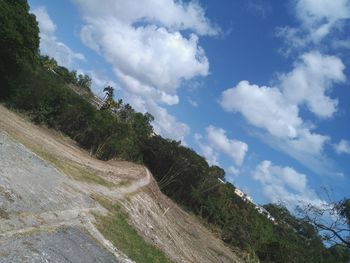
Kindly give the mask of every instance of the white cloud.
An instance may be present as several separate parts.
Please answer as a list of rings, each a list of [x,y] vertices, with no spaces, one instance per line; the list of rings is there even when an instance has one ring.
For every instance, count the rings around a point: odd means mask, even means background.
[[[328,136],[318,134],[312,131],[314,127],[302,119],[299,112],[301,106],[306,105],[310,111],[320,118],[331,117],[337,109],[337,100],[330,98],[329,94],[333,87],[334,83],[345,81],[345,76],[343,72],[345,67],[339,58],[332,56],[328,56],[315,52],[310,52],[301,56],[299,61],[295,65],[293,70],[287,74],[282,74],[274,87],[251,85],[248,81],[241,81],[236,87],[225,90],[222,94],[220,103],[224,110],[231,112],[240,112],[249,123],[268,132],[273,141],[278,147],[298,160],[309,159],[315,157],[321,159],[325,142],[329,140]]]
[[[103,5],[94,0],[74,0],[79,6],[87,17],[94,19],[100,17],[114,17],[123,23],[130,24],[138,22],[142,22],[154,24],[160,24],[173,30],[182,30],[189,29],[200,35],[215,35],[219,33],[219,28],[211,23],[205,16],[204,11],[200,5],[195,1],[191,1],[186,3],[182,1],[166,0],[148,0],[140,1],[106,0]]]
[[[201,141],[203,137],[199,134],[196,133],[194,136],[195,141],[198,146],[199,146],[201,154],[204,156],[209,164],[210,165],[220,165],[218,161],[219,155],[219,153],[215,151],[212,147],[206,144],[202,143],[202,141]]]
[[[325,37],[336,24],[338,22],[342,20],[350,18],[350,2],[347,0],[298,0],[296,6],[296,14],[299,19],[307,30],[312,31],[313,39],[317,41]]]
[[[235,112],[240,112],[250,124],[263,129],[282,143],[287,145],[296,151],[313,154],[319,154],[322,150],[327,137],[313,133],[310,130],[299,116],[299,110],[297,105],[292,104],[286,100],[278,88],[264,87],[260,87],[256,85],[252,85],[246,81],[242,81],[234,88],[228,89],[222,93],[221,105],[226,111]]]
[[[203,137],[199,134],[195,134],[195,140],[200,149],[201,152],[207,160],[210,165],[219,165],[218,159],[220,153],[222,153],[229,157],[236,165],[241,165],[243,162],[246,154],[248,150],[248,145],[241,141],[233,139],[229,139],[226,135],[226,131],[224,129],[216,127],[211,125],[206,128],[206,141],[204,144],[202,141]]]
[[[98,1],[88,0],[73,0],[80,8],[85,22],[81,31],[81,39],[85,44],[99,53],[112,65],[115,73],[130,97],[140,105],[155,116],[159,131],[164,135],[175,137],[173,133],[177,133],[176,137],[182,137],[188,132],[188,128],[185,124],[177,123],[181,127],[180,131],[176,131],[169,121],[175,121],[174,117],[169,114],[165,108],[160,107],[159,104],[174,105],[180,102],[176,92],[182,81],[191,79],[198,76],[207,76],[209,69],[209,63],[202,48],[198,44],[198,35],[214,35],[219,33],[219,29],[211,24],[209,20],[205,17],[204,12],[197,2],[187,2],[168,0],[152,0],[133,2],[134,1],[108,0],[102,6]],[[186,35],[181,32],[186,29]],[[161,113],[154,111],[161,109]],[[183,132],[182,136],[178,132]]]
[[[269,202],[278,203],[282,202],[286,205],[288,209],[293,210],[296,206],[304,204],[312,204],[318,206],[324,205],[327,203],[320,199],[312,188],[308,184],[306,175],[299,173],[290,167],[285,167],[274,165],[269,161],[265,160],[258,165],[253,173],[253,178],[261,183],[263,189],[263,193]]]
[[[84,55],[80,53],[77,53],[72,50],[66,45],[58,40],[55,34],[57,27],[48,14],[45,7],[38,7],[31,11],[36,17],[39,24],[40,32],[40,50],[41,54],[49,56],[55,58],[59,65],[65,66],[70,69],[74,69],[74,67],[78,61],[85,61]]]
[[[287,102],[279,89],[264,86],[260,87],[256,85],[252,85],[247,81],[241,81],[236,87],[225,90],[222,94],[222,97],[220,103],[224,110],[231,112],[240,112],[248,121],[250,123],[257,127],[266,129],[273,135],[278,137],[295,138],[297,135],[297,128],[302,125],[302,121],[298,114],[298,107]]]
[[[295,5],[295,13],[297,18],[301,24],[300,28],[283,27],[278,30],[278,36],[285,38],[287,46],[287,54],[293,48],[302,48],[311,43],[318,44],[324,39],[333,31],[337,29],[341,29],[345,21],[350,19],[350,0],[298,0],[294,1]]]
[[[55,32],[57,28],[57,27],[54,23],[49,16],[45,7],[39,7],[31,11],[33,12],[31,13],[35,14],[37,20],[39,24],[40,30],[41,33],[44,34],[49,35],[53,35]]]
[[[319,117],[331,117],[336,110],[338,102],[334,99],[331,99],[327,94],[331,91],[333,84],[345,81],[344,71],[345,67],[341,60],[337,57],[323,55],[317,52],[310,52],[302,55],[292,71],[289,73],[281,76],[281,85],[283,94],[287,100],[294,104],[300,104],[305,103],[311,112],[315,114]]]
[[[181,81],[190,79],[196,76],[205,76],[208,74],[209,64],[203,50],[198,45],[198,37],[192,34],[188,39],[184,37],[178,32],[171,32],[164,28],[152,25],[136,28],[131,25],[126,25],[114,20],[110,21],[106,20],[102,22],[98,21],[94,25],[84,26],[82,33],[82,38],[85,44],[88,35],[89,39],[93,39],[106,60],[112,64],[118,74],[132,78],[143,84],[157,89],[170,95],[174,95]],[[134,87],[126,85],[126,88],[131,89]]]
[[[350,145],[349,141],[343,140],[342,139],[339,143],[334,145],[334,148],[337,154],[350,154]]]
[[[225,154],[229,157],[234,161],[236,165],[241,165],[243,162],[246,154],[248,150],[248,145],[245,143],[241,141],[233,139],[229,139],[226,135],[226,131],[224,129],[215,127],[214,126],[210,126],[206,128],[207,138],[209,145],[219,152],[221,152]]]

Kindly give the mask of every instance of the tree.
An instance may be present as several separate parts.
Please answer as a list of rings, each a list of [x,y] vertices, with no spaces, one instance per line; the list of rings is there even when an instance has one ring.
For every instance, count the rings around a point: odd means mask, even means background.
[[[34,67],[37,63],[39,50],[39,29],[34,15],[29,13],[29,6],[26,0],[0,0],[0,49],[0,99],[8,97],[13,90],[18,84],[17,75],[28,66]]]
[[[320,232],[323,238],[326,242],[344,247],[350,249],[350,199],[346,198],[340,201],[331,203],[321,206],[316,206],[312,204],[309,204],[305,207],[299,209],[304,216],[304,220],[315,226]]]
[[[106,100],[113,100],[114,94],[114,88],[110,86],[106,86],[108,87],[105,87],[103,91],[106,92]]]
[[[117,103],[114,99],[114,88],[110,86],[106,86],[103,91],[106,93],[103,106],[102,105],[101,110],[111,110],[115,112],[122,106],[122,100],[119,100]]]
[[[48,70],[56,74],[58,73],[56,71],[58,67],[57,61],[53,58],[48,57],[50,56],[41,56],[41,62],[43,67]]]
[[[210,176],[216,179],[220,178],[222,180],[226,179],[225,178],[225,173],[224,169],[221,168],[221,167],[214,165],[210,167],[209,174]]]
[[[90,92],[91,90],[92,80],[89,76],[85,74],[86,75],[79,74],[78,76],[77,85],[82,88]]]

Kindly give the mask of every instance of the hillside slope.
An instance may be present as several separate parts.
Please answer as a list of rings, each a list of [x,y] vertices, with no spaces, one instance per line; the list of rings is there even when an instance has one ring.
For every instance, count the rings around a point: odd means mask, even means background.
[[[164,251],[175,262],[243,262],[235,254],[193,217],[184,212],[175,204],[161,193],[147,169],[139,165],[127,162],[111,161],[105,162],[92,158],[88,152],[82,150],[71,140],[54,131],[35,125],[0,105],[1,162],[3,162],[0,178],[0,198],[1,202],[0,219],[0,242],[5,250],[0,252],[3,257],[9,259],[1,262],[10,262],[16,252],[8,249],[11,243],[24,248],[30,247],[32,251],[46,252],[42,242],[34,242],[30,240],[51,240],[59,255],[68,243],[64,240],[74,240],[86,248],[94,248],[89,252],[99,256],[101,262],[110,262],[110,254],[94,243],[95,238],[122,261],[128,259],[102,236],[94,226],[94,215],[108,213],[97,201],[96,197],[103,197],[113,203],[117,202],[127,211],[130,221],[141,236]],[[30,233],[31,238],[25,235],[19,239],[13,240],[17,233]],[[64,257],[76,256],[86,252],[82,251],[68,255],[60,255]],[[41,157],[45,162],[33,155],[30,150]],[[46,237],[41,236],[43,232],[37,229],[46,231]],[[94,239],[85,234],[86,229]],[[52,164],[56,169],[46,163]]]

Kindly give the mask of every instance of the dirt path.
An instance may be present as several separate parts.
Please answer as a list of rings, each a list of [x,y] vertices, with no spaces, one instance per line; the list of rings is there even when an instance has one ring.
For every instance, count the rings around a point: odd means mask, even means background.
[[[130,221],[141,235],[147,240],[161,249],[172,259],[177,262],[243,262],[213,234],[200,224],[196,218],[186,213],[161,193],[149,171],[143,166],[127,162],[115,161],[106,162],[95,159],[87,152],[78,147],[75,142],[59,133],[46,128],[34,125],[23,117],[8,110],[0,105],[0,246],[19,234],[29,233],[40,230],[48,233],[52,231],[60,232],[63,227],[73,227],[74,231],[66,231],[74,233],[80,229],[84,229],[108,251],[122,262],[131,262],[128,258],[103,237],[94,226],[94,218],[90,212],[105,213],[106,211],[91,197],[95,195],[102,195],[112,201],[121,203],[129,215]],[[95,178],[101,178],[102,181],[92,181],[87,175],[91,173]],[[49,165],[41,159],[45,159],[54,166]],[[57,242],[61,242],[61,234],[57,234],[59,237]],[[42,245],[34,243],[36,247],[33,251]],[[1,261],[1,249],[0,251],[0,262],[12,262],[10,261]],[[22,236],[20,244],[24,242]],[[40,158],[31,152],[36,153]]]

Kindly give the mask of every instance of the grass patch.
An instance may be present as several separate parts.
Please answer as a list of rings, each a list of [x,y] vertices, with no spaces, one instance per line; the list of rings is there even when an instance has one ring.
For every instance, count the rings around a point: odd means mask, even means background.
[[[99,197],[95,197],[98,202],[108,210],[110,211],[110,215],[104,216],[95,214],[97,227],[100,232],[118,248],[126,254],[131,259],[139,263],[170,263],[173,262],[169,260],[161,250],[152,245],[147,243],[141,236],[139,236],[135,229],[128,223],[127,216],[121,207],[117,204],[113,204],[109,201]]]

